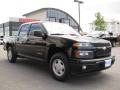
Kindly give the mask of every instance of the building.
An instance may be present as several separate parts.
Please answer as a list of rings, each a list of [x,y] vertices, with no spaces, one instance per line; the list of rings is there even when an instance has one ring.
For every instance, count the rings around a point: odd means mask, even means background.
[[[110,20],[106,19],[105,22],[106,20],[106,30],[107,32],[111,32],[116,35],[120,35],[120,22],[116,20],[112,20],[108,19]],[[90,30],[94,31],[95,29],[95,25],[92,23],[90,23]]]
[[[23,23],[19,22],[12,22],[11,21],[1,24],[0,25],[0,36],[9,36],[16,35],[17,30],[18,32],[18,27]]]
[[[78,31],[78,28],[79,24],[77,22],[72,16],[65,12],[59,9],[53,8],[43,8],[35,11],[33,11],[29,13],[24,14],[23,16],[25,16],[27,18],[35,19],[45,21],[51,21],[56,22],[65,23],[71,26]]]
[[[120,22],[115,20],[111,20],[113,21],[107,21],[107,25],[106,30],[110,32],[112,32],[117,35],[120,35]]]
[[[78,30],[79,24],[77,22],[72,16],[65,12],[59,9],[53,8],[44,8],[37,10],[27,13],[23,15],[25,18],[9,18],[9,21],[5,23],[0,24],[0,36],[12,36],[17,34],[19,27],[22,23],[33,21],[49,21],[56,22],[65,23],[69,25],[75,29],[77,32]]]
[[[33,21],[37,21],[39,20],[25,18],[15,18],[11,17],[13,18],[9,18],[9,21],[4,23],[0,24],[0,36],[13,36],[17,34],[18,32],[18,30],[21,24],[27,22]]]

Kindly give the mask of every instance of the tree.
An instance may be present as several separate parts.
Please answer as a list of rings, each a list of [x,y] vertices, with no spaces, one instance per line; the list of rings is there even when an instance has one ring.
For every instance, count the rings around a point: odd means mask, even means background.
[[[105,31],[106,29],[106,22],[104,21],[104,17],[102,16],[100,12],[97,12],[95,15],[96,19],[97,20],[93,21],[93,23],[95,26],[95,30],[101,31]]]

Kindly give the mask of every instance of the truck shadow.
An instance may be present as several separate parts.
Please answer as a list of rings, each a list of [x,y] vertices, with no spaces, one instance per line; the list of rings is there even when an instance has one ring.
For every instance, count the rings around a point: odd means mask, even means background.
[[[78,74],[70,75],[67,81],[63,82],[60,82],[53,79],[50,74],[48,64],[44,63],[40,63],[39,61],[39,63],[31,61],[32,60],[23,59],[19,59],[16,64],[13,65],[18,69],[18,68],[22,68],[24,70],[22,71],[27,71],[29,75],[30,74],[33,73],[33,75],[37,76],[34,78],[39,78],[39,79],[42,80],[46,81],[46,85],[52,87],[51,86],[51,84],[49,85],[47,85],[49,81],[49,83],[54,83],[52,84],[53,86],[55,85],[59,86],[57,87],[59,88],[63,86],[64,84],[64,86],[68,85],[66,86],[71,86],[72,84],[73,88],[75,86],[81,87],[80,86],[84,87],[89,86],[104,84],[109,81],[110,77],[111,78],[109,74],[105,73],[104,71],[100,72],[88,73],[82,74]],[[40,77],[40,79],[39,76],[43,76],[42,77],[42,78]]]
[[[69,78],[67,83],[71,83],[75,85],[84,85],[97,84],[102,84],[106,82],[110,79],[110,76],[103,71],[99,72],[95,72],[85,73],[72,75],[69,77],[70,79]],[[72,83],[73,82],[75,83]]]

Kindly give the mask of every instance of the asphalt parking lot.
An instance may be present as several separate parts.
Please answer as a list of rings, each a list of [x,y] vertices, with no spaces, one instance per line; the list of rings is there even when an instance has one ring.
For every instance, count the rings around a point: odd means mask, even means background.
[[[65,82],[60,82],[53,79],[49,73],[48,67],[47,64],[35,63],[32,62],[27,60],[22,59],[18,60],[16,64],[12,64],[8,63],[6,56],[6,52],[4,52],[2,46],[0,46],[0,90],[120,90],[120,52],[120,47],[114,47],[112,50],[112,54],[116,56],[116,61],[114,65],[110,69],[97,73],[93,73],[77,75],[71,75],[67,81]]]

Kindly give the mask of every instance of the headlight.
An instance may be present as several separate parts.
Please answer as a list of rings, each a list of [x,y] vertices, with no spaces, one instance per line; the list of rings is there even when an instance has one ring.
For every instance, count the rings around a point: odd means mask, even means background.
[[[80,51],[79,50],[75,51],[75,54],[74,54],[76,58],[84,58],[88,59],[93,58],[93,51],[81,51],[83,50]]]
[[[92,46],[91,43],[81,42],[79,43],[75,43],[74,42],[73,47],[91,47]]]

